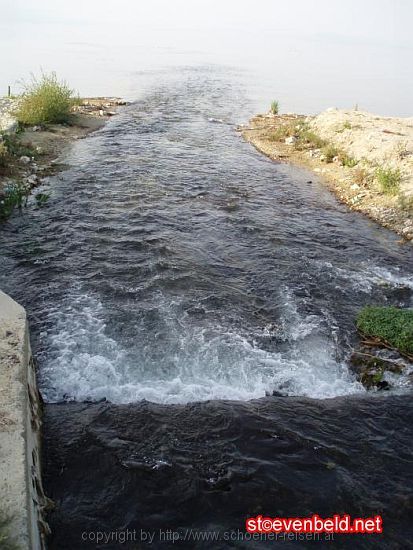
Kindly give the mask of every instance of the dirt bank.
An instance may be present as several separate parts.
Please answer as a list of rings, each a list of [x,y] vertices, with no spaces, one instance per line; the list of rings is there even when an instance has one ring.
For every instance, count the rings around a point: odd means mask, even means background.
[[[329,109],[314,118],[295,114],[277,115],[268,114],[255,116],[248,125],[239,128],[244,138],[265,154],[274,160],[290,162],[309,168],[320,175],[337,197],[352,209],[363,213],[382,225],[395,231],[407,240],[413,240],[413,118],[387,118],[356,110],[349,111]]]
[[[73,112],[68,124],[51,124],[27,127],[21,132],[11,133],[3,138],[9,140],[9,148],[14,153],[9,156],[5,165],[0,165],[0,200],[7,195],[7,189],[17,186],[23,189],[25,195],[29,194],[34,188],[41,184],[42,178],[56,173],[64,167],[58,160],[72,144],[75,140],[83,138],[102,127],[111,117],[115,115],[119,106],[127,104],[122,100],[117,98],[85,98],[81,104],[73,108]],[[12,112],[14,105],[10,102],[8,108]]]

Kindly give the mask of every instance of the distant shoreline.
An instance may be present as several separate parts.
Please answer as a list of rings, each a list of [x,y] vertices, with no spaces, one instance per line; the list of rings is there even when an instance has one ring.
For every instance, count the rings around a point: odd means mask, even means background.
[[[273,160],[287,162],[308,168],[320,176],[337,198],[351,209],[362,213],[381,225],[396,232],[406,241],[413,241],[413,119],[382,117],[359,111],[345,111],[330,109],[315,117],[292,114],[280,115],[267,114],[254,116],[247,126],[242,126],[238,128],[244,138],[258,150]],[[385,193],[379,184],[383,180],[395,186]]]

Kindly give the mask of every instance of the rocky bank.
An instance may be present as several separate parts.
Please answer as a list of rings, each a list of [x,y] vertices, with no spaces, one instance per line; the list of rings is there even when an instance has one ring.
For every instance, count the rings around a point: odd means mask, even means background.
[[[351,209],[360,211],[382,225],[395,231],[406,240],[413,240],[413,118],[395,118],[378,116],[367,112],[352,110],[329,109],[317,116],[311,117],[293,114],[278,115],[268,114],[255,116],[248,125],[239,128],[244,138],[251,143],[259,150],[274,160],[290,162],[309,168],[318,174],[342,202],[346,203]],[[380,181],[380,172],[387,178],[396,180],[394,186],[390,190],[384,191]]]

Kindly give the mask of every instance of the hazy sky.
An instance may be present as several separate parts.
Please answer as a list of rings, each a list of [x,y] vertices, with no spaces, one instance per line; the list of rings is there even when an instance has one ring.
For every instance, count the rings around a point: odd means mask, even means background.
[[[278,74],[279,94],[286,96],[291,108],[317,109],[325,107],[336,99],[338,104],[347,101],[370,103],[366,107],[409,114],[413,78],[411,68],[413,49],[413,0],[126,0],[0,0],[0,51],[1,61],[0,84],[1,89],[40,68],[55,70],[70,81],[83,93],[126,93],[133,93],[134,84],[128,75],[135,71],[170,65],[210,63],[242,66],[257,71],[264,78],[265,71]],[[296,90],[290,88],[298,82],[308,90],[309,100],[303,103]],[[380,104],[378,94],[384,98]]]
[[[121,24],[129,28],[134,27],[204,29],[222,28],[283,30],[309,34],[325,33],[367,39],[377,39],[392,43],[413,43],[411,28],[413,13],[413,2],[409,0],[228,0],[153,0],[149,1],[131,0],[86,0],[0,0],[1,12],[1,24],[20,24],[24,22],[43,23],[55,23],[89,25],[103,24],[107,32],[113,24]]]

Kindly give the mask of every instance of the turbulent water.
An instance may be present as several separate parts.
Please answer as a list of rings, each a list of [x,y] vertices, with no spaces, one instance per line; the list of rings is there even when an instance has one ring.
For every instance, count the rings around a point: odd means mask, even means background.
[[[51,519],[55,532],[51,548],[85,548],[79,533],[99,527],[175,528],[189,525],[206,528],[241,528],[245,515],[259,509],[264,513],[361,512],[384,511],[404,525],[408,511],[403,503],[412,498],[406,447],[412,434],[412,414],[407,379],[402,377],[390,395],[370,398],[348,369],[347,360],[356,339],[354,316],[367,303],[411,305],[413,284],[411,249],[400,245],[396,236],[341,206],[312,174],[267,160],[242,140],[235,130],[236,122],[248,117],[248,102],[227,71],[213,69],[181,71],[181,78],[159,83],[96,134],[76,143],[65,171],[45,184],[53,195],[44,209],[31,208],[8,221],[0,231],[0,287],[28,308],[39,373],[39,383],[46,404],[45,476],[49,493],[58,505]],[[390,548],[404,547],[406,539],[393,526]],[[210,548],[243,547],[240,541],[206,546]],[[52,404],[106,400],[113,404]],[[351,441],[353,424],[359,440]],[[116,544],[110,548],[141,547]],[[378,541],[362,540],[365,547]]]

